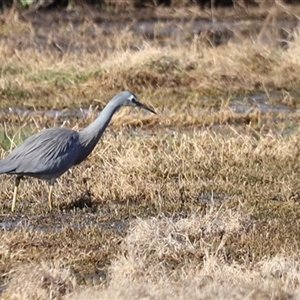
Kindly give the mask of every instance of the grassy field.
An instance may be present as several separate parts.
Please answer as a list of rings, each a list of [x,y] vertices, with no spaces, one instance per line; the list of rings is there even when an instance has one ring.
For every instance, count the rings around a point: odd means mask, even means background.
[[[80,130],[92,121],[112,96],[123,89],[131,89],[142,102],[154,108],[157,116],[127,107],[119,111],[112,121],[104,136],[88,159],[62,176],[55,187],[53,212],[48,211],[47,199],[48,185],[44,182],[29,178],[21,182],[16,211],[13,215],[10,211],[14,179],[5,175],[0,176],[0,222],[1,226],[0,261],[2,299],[276,299],[300,299],[300,233],[300,185],[299,181],[300,165],[299,99],[300,89],[300,37],[296,27],[286,48],[281,48],[276,43],[264,44],[246,38],[238,43],[230,42],[219,47],[211,46],[206,37],[201,35],[173,44],[174,37],[148,39],[134,34],[126,28],[111,35],[100,34],[100,26],[87,19],[75,31],[73,22],[57,25],[55,31],[35,26],[14,14],[2,19],[0,41],[0,158],[4,158],[10,150],[30,135],[48,127],[63,126]],[[74,108],[87,110],[81,117],[67,117],[61,113]],[[92,38],[85,35],[87,28],[94,28],[95,33]],[[67,36],[68,41],[60,42],[61,36]],[[91,42],[95,47],[90,52]]]

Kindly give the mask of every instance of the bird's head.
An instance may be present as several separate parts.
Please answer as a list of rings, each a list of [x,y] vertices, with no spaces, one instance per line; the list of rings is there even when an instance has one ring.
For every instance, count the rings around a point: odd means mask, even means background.
[[[152,109],[138,101],[137,97],[132,92],[128,91],[125,91],[121,93],[123,97],[122,98],[123,100],[122,105],[124,106],[128,106],[139,107],[149,111],[155,114],[157,113]]]

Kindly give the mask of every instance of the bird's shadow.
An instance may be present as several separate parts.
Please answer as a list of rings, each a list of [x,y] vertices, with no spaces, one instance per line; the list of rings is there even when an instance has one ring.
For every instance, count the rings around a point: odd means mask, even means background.
[[[92,195],[90,191],[89,190],[85,190],[79,198],[68,204],[64,204],[60,206],[60,210],[75,210],[80,209],[80,210],[88,208],[92,208]]]
[[[85,189],[82,193],[80,197],[76,200],[75,200],[68,204],[63,204],[59,207],[61,211],[65,210],[70,211],[75,210],[79,210],[88,209],[92,208],[92,198],[93,196],[89,185],[88,184],[88,178],[83,178],[83,183],[85,187]]]

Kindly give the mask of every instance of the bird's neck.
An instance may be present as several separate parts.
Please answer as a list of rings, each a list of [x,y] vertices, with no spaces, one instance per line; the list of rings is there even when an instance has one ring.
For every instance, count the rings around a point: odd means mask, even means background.
[[[101,137],[106,128],[115,112],[120,108],[119,104],[113,102],[109,102],[101,112],[99,116],[98,116],[96,120],[83,130],[79,132],[79,141],[82,146],[83,146],[83,151],[86,153],[82,153],[82,157],[86,158],[91,152],[94,148]]]

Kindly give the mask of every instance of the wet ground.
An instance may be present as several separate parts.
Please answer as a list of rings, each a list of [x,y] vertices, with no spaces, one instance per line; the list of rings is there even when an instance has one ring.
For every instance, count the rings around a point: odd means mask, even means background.
[[[10,231],[17,230],[32,230],[45,233],[54,232],[59,232],[66,229],[66,227],[70,228],[73,230],[80,230],[85,227],[90,226],[96,226],[100,229],[106,231],[113,230],[120,234],[124,232],[128,228],[129,220],[121,220],[99,221],[99,214],[87,213],[83,214],[79,213],[74,213],[70,212],[61,212],[60,214],[56,213],[54,219],[52,214],[35,216],[15,215],[0,215],[0,230]]]
[[[275,91],[267,94],[265,93],[260,93],[254,94],[247,96],[235,96],[230,99],[228,106],[233,112],[242,114],[246,113],[252,109],[257,109],[261,114],[270,113],[285,113],[283,112],[292,113],[297,112],[298,108],[293,105],[292,106],[282,103],[282,99],[285,97],[284,92],[277,92]],[[80,119],[84,119],[88,118],[91,112],[89,108],[69,108],[60,110],[58,109],[33,110],[24,108],[9,107],[0,111],[0,118],[12,116],[17,116],[22,118],[27,117],[37,117],[37,116],[56,119],[61,123],[70,119],[71,118]],[[210,101],[210,98],[202,98],[204,99],[199,99],[199,101]],[[292,97],[293,95],[287,94],[288,97]]]
[[[249,37],[253,42],[270,43],[283,47],[287,47],[287,43],[291,38],[291,34],[300,21],[293,14],[285,13],[277,13],[274,17],[268,18],[268,9],[263,12],[250,13],[244,10],[229,14],[216,11],[216,16],[212,17],[210,12],[200,12],[196,14],[187,13],[180,16],[171,12],[160,14],[155,10],[151,10],[139,11],[110,12],[84,11],[24,12],[18,17],[21,21],[26,23],[30,26],[16,34],[10,34],[10,30],[4,30],[0,36],[0,40],[17,45],[18,50],[29,48],[40,50],[49,49],[61,53],[68,51],[77,52],[87,51],[92,52],[100,48],[104,51],[110,51],[114,49],[114,45],[105,45],[99,41],[99,36],[109,36],[125,30],[141,38],[131,45],[132,49],[137,49],[142,46],[145,41],[159,40],[160,46],[166,45],[176,47],[192,42],[199,37],[205,37],[208,43],[216,46],[231,42],[237,43]],[[81,36],[80,40],[76,37]]]

